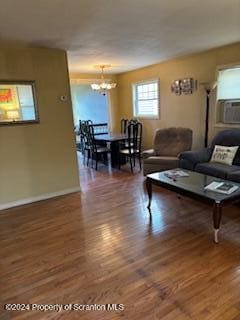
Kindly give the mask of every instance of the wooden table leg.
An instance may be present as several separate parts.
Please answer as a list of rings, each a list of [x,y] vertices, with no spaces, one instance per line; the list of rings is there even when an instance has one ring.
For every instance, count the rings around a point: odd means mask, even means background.
[[[146,187],[148,194],[149,200],[147,208],[149,208],[150,210],[152,198],[152,183],[150,179],[148,177],[146,180]]]
[[[126,160],[125,156],[120,154],[119,151],[119,142],[117,141],[113,141],[110,143],[111,155],[111,163],[112,167],[117,167],[118,163],[119,165],[119,160],[122,165],[125,164],[126,164]]]
[[[214,203],[213,212],[213,216],[214,232],[214,239],[215,243],[218,243],[218,234],[220,226],[222,215],[222,207],[220,202],[216,202]]]

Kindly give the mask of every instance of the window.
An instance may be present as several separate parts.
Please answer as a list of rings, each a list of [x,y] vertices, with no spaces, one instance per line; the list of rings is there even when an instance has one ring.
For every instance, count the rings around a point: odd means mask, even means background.
[[[8,124],[25,123],[29,122],[31,123],[38,122],[38,115],[35,96],[34,83],[30,81],[23,81],[19,82],[9,81],[0,81],[0,124]]]
[[[227,99],[235,100],[233,99],[240,99],[240,67],[234,67],[236,68],[226,69],[220,70],[218,76],[218,81],[217,98],[218,100],[222,99],[226,100]]]
[[[226,69],[219,70],[218,74],[217,85],[217,104],[216,117],[217,123],[223,124],[236,125],[240,123],[240,66]]]
[[[151,80],[153,81],[149,81],[133,84],[133,99],[134,115],[135,117],[148,118],[153,118],[158,119],[159,117],[159,81],[157,80]]]

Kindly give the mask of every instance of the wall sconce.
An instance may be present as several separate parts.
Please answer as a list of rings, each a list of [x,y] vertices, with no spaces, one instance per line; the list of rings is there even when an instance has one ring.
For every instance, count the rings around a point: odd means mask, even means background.
[[[192,78],[184,78],[182,79],[174,80],[171,86],[171,92],[175,93],[177,95],[181,95],[182,93],[187,95],[193,93],[193,91],[197,89],[197,81]]]

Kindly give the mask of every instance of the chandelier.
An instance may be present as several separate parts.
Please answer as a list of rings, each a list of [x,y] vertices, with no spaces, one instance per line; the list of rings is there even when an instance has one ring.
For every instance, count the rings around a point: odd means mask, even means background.
[[[96,91],[97,91],[101,94],[105,96],[108,90],[110,90],[116,87],[116,83],[112,83],[107,80],[104,79],[104,69],[110,67],[110,65],[100,65],[99,67],[101,70],[101,82],[91,84],[91,88]]]

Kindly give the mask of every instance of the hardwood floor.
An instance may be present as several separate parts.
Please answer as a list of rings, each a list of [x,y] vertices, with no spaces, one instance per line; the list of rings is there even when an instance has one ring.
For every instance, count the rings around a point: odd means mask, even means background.
[[[99,166],[99,171],[81,166],[80,171],[82,192],[3,211],[0,215],[0,255],[1,259],[0,282],[1,320],[14,319],[84,319],[175,320],[240,320],[240,206],[225,207],[219,245],[214,244],[212,238],[212,208],[205,204],[186,198],[179,200],[175,193],[158,188],[154,189],[152,207],[152,220],[146,207],[147,197],[144,187],[144,178],[138,173],[132,175],[127,167],[109,173],[106,166]],[[45,304],[104,304],[109,303],[124,304],[124,311],[64,311],[60,312],[22,311],[3,311],[4,303]]]

